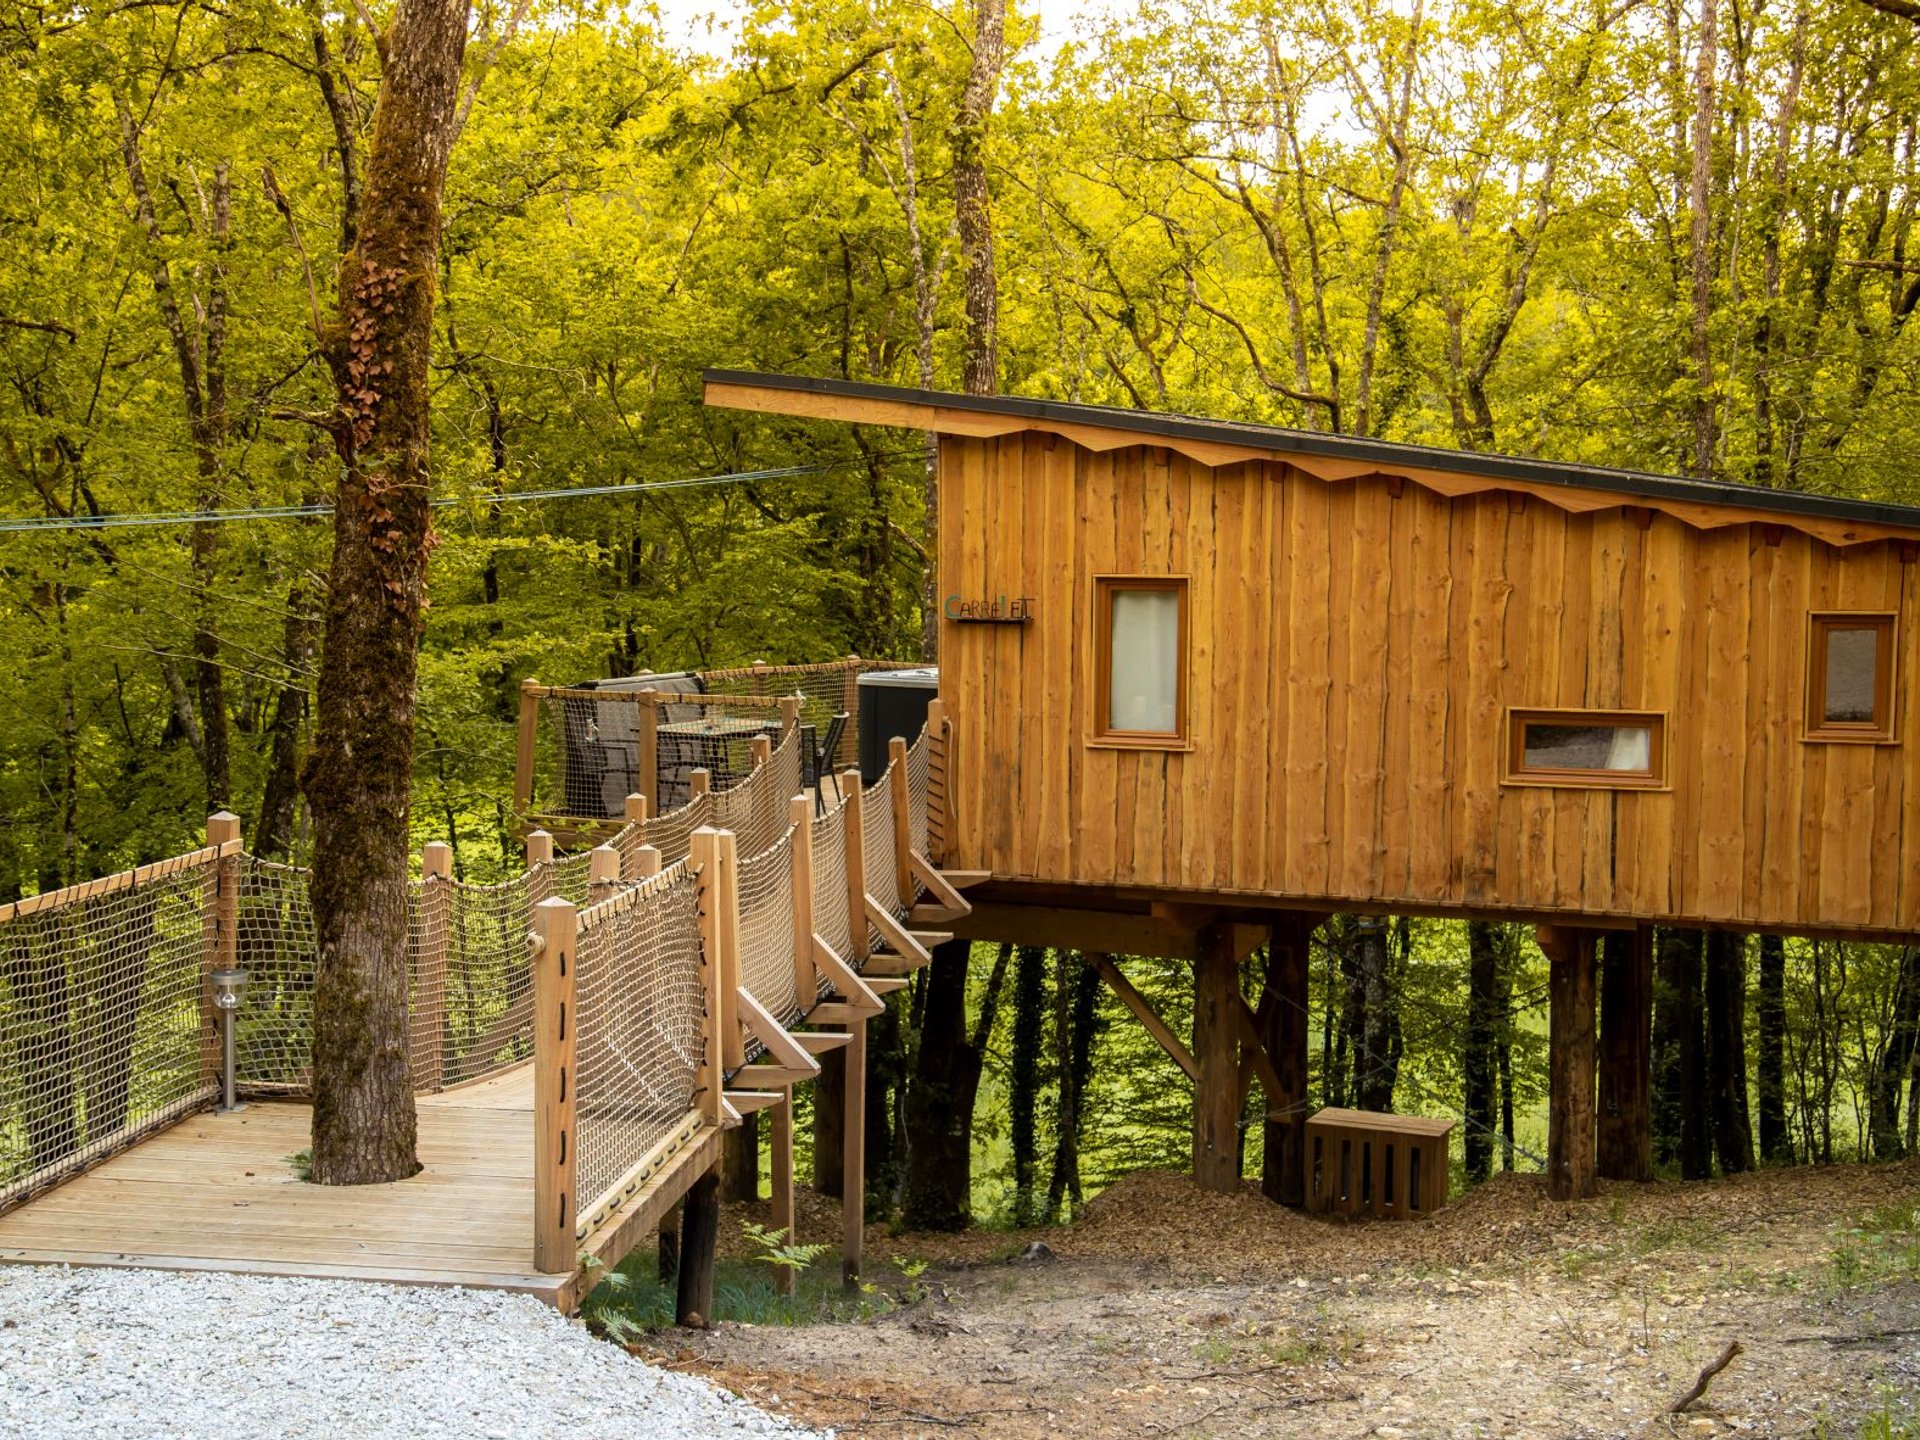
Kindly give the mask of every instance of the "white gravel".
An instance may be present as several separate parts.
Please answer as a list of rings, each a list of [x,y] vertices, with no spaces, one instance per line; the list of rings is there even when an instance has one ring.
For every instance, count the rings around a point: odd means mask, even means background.
[[[685,1437],[690,1440],[812,1436],[701,1380],[656,1369],[587,1333],[532,1298],[489,1292],[215,1274],[0,1265],[0,1436],[227,1439],[262,1437],[468,1437],[505,1440]]]

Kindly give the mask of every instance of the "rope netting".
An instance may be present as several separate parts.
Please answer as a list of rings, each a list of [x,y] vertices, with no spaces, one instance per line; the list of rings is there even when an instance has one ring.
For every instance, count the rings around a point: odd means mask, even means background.
[[[540,897],[559,896],[582,908],[591,903],[590,884],[591,850],[582,850],[570,854],[558,855],[553,860],[533,867],[536,888]]]
[[[858,968],[866,956],[854,953],[849,906],[846,848],[847,809],[843,803],[812,820],[813,868],[813,931],[846,963]]]
[[[210,1009],[202,976],[216,910],[218,852],[205,850],[54,895],[0,907],[0,1210],[39,1191],[213,1099],[217,1076]]]
[[[924,726],[908,752],[909,833],[910,847],[914,852],[923,856],[928,855],[928,813],[930,786],[930,733]]]
[[[439,879],[432,884],[446,889],[445,958],[440,985],[444,1008],[441,1023],[440,1072],[443,1086],[459,1085],[509,1067],[531,1057],[533,1009],[530,937],[536,875],[532,872],[492,885],[470,885]]]
[[[849,721],[834,762],[838,769],[856,763],[859,752],[858,676],[863,673],[921,667],[926,662],[849,659],[810,665],[751,667],[702,672],[701,678],[710,695],[797,696],[801,702],[801,722],[814,728],[823,738],[834,714],[847,713]]]
[[[801,1006],[796,987],[792,874],[794,829],[790,829],[777,843],[738,864],[740,971],[745,988],[777,1019],[787,1023],[800,1013]]]
[[[704,1052],[705,1011],[696,872],[684,863],[583,913],[576,945],[576,1214],[586,1214],[687,1117],[695,1102],[694,1087]]]
[[[236,1076],[240,1089],[254,1095],[304,1095],[310,1090],[312,1006],[318,945],[306,870],[242,854],[236,959],[250,977],[237,1017]]]
[[[899,892],[891,782],[892,764],[863,794],[863,821],[862,850],[867,894],[896,916],[904,916],[906,909]],[[879,944],[876,930],[873,944]]]
[[[797,732],[788,734],[774,750],[768,763],[756,767],[749,776],[727,790],[714,793],[711,824],[735,833],[738,853],[743,857],[756,855],[773,844],[786,829],[788,800],[800,789],[800,758]]]
[[[633,874],[638,850],[643,846],[651,846],[659,852],[663,870],[689,857],[692,831],[711,823],[712,796],[702,795],[668,813],[647,819],[643,824],[625,826],[610,842],[621,852],[623,874]]]

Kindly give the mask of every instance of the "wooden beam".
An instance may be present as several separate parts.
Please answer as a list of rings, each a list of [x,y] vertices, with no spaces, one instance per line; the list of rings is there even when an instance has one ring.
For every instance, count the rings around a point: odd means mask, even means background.
[[[1244,1010],[1229,928],[1215,926],[1203,938],[1203,954],[1195,964],[1193,1052],[1200,1071],[1195,1086],[1193,1134],[1193,1170],[1195,1182],[1205,1189],[1225,1193],[1237,1189],[1240,1178],[1239,1111],[1237,1082],[1238,1041]]]
[[[1084,952],[1087,963],[1094,969],[1188,1077],[1197,1083],[1200,1077],[1200,1068],[1193,1056],[1140,992],[1129,982],[1109,955],[1101,951]]]
[[[705,1118],[717,1129],[723,1124],[723,1065],[720,1033],[722,981],[721,957],[719,831],[703,825],[692,832],[689,841],[690,859],[698,878],[698,913],[702,944],[702,982],[705,1014],[702,1030],[702,1055],[697,1071],[696,1084]]]
[[[877,952],[869,957],[861,973],[870,980],[874,978],[891,978],[907,976],[926,968],[932,958],[915,955],[901,955],[885,951]]]
[[[896,888],[902,907],[910,908],[917,898],[916,880],[912,862],[908,745],[904,738],[895,736],[888,739],[889,779],[887,796],[893,818],[894,859]]]
[[[816,934],[813,938],[814,964],[828,979],[834,990],[845,1004],[867,1015],[879,1014],[885,1006],[858,973],[842,960],[827,942]]]
[[[772,1227],[790,1245],[795,1239],[795,1198],[792,1090],[786,1089],[773,1096],[770,1136],[771,1212]],[[794,1287],[795,1274],[792,1266],[775,1265],[773,1271],[776,1293],[791,1294]]]
[[[575,1068],[576,907],[562,897],[549,897],[534,908],[534,932],[540,943],[534,962],[534,1258],[535,1268],[545,1273],[566,1274],[576,1269],[575,1226],[576,1219]]]
[[[720,1215],[719,1177],[716,1169],[710,1169],[689,1187],[683,1202],[681,1258],[676,1300],[676,1323],[690,1328],[708,1328],[712,1324],[714,1283]]]
[[[955,918],[950,927],[957,938],[1156,957],[1182,959],[1195,959],[1199,951],[1198,933],[1149,914],[976,901],[967,916]]]
[[[945,875],[925,857],[913,851],[910,858],[913,876],[940,908],[964,914],[971,912],[971,905]]]
[[[1570,927],[1540,927],[1539,944],[1549,960],[1549,1116],[1548,1161],[1549,1195],[1556,1200],[1586,1199],[1597,1192],[1595,1168],[1594,1025],[1595,933]]]
[[[786,1092],[780,1090],[756,1091],[729,1090],[725,1092],[726,1101],[742,1116],[770,1109],[782,1103]]]
[[[739,986],[735,995],[744,1026],[759,1040],[768,1056],[781,1066],[812,1072],[804,1078],[817,1078],[818,1066],[812,1055],[752,994],[745,986]]]
[[[865,918],[879,933],[883,941],[891,945],[897,954],[922,966],[931,962],[931,953],[916,934],[910,931],[882,904],[869,894],[864,897]]]
[[[813,801],[803,793],[792,796],[789,802],[791,907],[793,923],[794,977],[797,1000],[803,1011],[810,1006],[818,994],[818,979],[814,964],[812,939],[815,929],[813,900],[814,880],[814,862],[812,842]]]
[[[521,682],[517,725],[514,787],[514,809],[523,814],[531,808],[533,797],[535,759],[538,721],[539,689],[536,681],[528,679]]]

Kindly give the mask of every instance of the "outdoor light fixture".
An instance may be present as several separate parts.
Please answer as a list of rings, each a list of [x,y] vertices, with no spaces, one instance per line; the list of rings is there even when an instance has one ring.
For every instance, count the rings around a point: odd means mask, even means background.
[[[250,975],[245,969],[218,969],[210,974],[214,1005],[220,1016],[223,1035],[223,1098],[219,1109],[225,1113],[243,1108],[236,1100],[236,1036],[237,1016]]]

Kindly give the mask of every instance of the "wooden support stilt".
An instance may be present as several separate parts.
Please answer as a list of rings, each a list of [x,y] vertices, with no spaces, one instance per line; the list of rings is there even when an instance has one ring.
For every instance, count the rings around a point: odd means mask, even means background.
[[[854,1039],[845,1052],[842,1160],[843,1252],[843,1284],[849,1289],[857,1289],[860,1280],[864,1234],[866,1077],[867,1063],[867,1022],[863,1017],[848,1026]]]
[[[709,1328],[712,1322],[714,1285],[720,1215],[719,1176],[713,1168],[693,1183],[684,1198],[676,1305],[676,1324],[693,1328]]]
[[[783,1236],[785,1243],[790,1245],[795,1241],[794,1222],[795,1215],[792,1087],[783,1087],[781,1101],[771,1108],[771,1182],[772,1228]],[[774,1266],[775,1289],[782,1294],[791,1294],[794,1287],[794,1272],[790,1266]]]
[[[1195,1087],[1193,1134],[1193,1171],[1196,1182],[1204,1189],[1230,1193],[1239,1183],[1238,1088],[1238,1040],[1242,1022],[1239,1012],[1242,1006],[1231,927],[1214,926],[1203,933],[1195,969],[1193,1056],[1200,1072]]]
[[[1601,1178],[1644,1182],[1653,1179],[1651,1119],[1651,1026],[1653,978],[1652,928],[1644,925],[1632,932],[1614,931],[1604,936],[1600,975],[1600,1050],[1596,1169]]]
[[[1587,1198],[1596,1193],[1595,1152],[1595,932],[1567,927],[1541,927],[1538,940],[1549,961],[1549,1122],[1548,1155],[1549,1195],[1560,1200]]]
[[[1319,922],[1319,916],[1290,916],[1274,926],[1270,939],[1265,1012],[1262,1040],[1278,1074],[1279,1093],[1268,1095],[1268,1110],[1281,1112],[1280,1118],[1269,1118],[1265,1127],[1262,1189],[1269,1199],[1281,1204],[1301,1207],[1306,1201],[1306,1137],[1309,1036],[1310,939]]]

